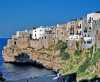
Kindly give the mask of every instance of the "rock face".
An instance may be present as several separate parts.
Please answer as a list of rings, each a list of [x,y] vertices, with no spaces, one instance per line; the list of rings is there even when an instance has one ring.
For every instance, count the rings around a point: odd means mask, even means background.
[[[43,66],[49,69],[55,69],[56,70],[60,68],[61,66],[59,62],[58,63],[59,59],[55,56],[58,56],[56,55],[53,56],[41,51],[41,52],[36,51],[31,48],[22,49],[21,51],[21,49],[13,48],[6,48],[4,51],[4,55],[3,55],[5,63],[6,62],[17,62],[24,63],[31,62],[31,63],[35,61],[38,63],[42,64]]]
[[[61,66],[59,56],[60,55],[56,54],[54,55],[53,51],[47,52],[48,51],[44,51],[50,47],[50,46],[54,45],[56,41],[55,42],[52,36],[52,34],[47,35],[49,36],[44,36],[41,40],[41,38],[37,40],[34,40],[30,38],[30,33],[29,35],[26,31],[26,33],[21,33],[19,37],[15,38],[17,37],[13,37],[12,39],[9,39],[7,44],[4,48],[3,53],[3,57],[5,62],[18,62],[23,63],[30,62],[34,62],[34,61],[41,64],[45,67],[49,69],[56,69],[54,70],[60,69]]]

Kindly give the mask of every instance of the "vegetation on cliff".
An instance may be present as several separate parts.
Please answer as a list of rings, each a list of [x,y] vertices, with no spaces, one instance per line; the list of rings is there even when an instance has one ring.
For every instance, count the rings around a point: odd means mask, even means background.
[[[65,60],[69,58],[70,56],[68,52],[66,51],[67,47],[67,43],[60,40],[59,40],[57,44],[55,45],[57,50],[60,50],[60,56],[62,60]]]
[[[93,54],[93,52],[92,48],[90,49],[85,50],[81,51],[79,48],[79,46],[78,41],[76,44],[77,50],[75,50],[74,54],[69,53],[68,50],[67,46],[67,42],[62,42],[64,41],[59,40],[57,44],[52,46],[48,49],[44,49],[43,52],[45,51],[48,55],[49,57],[51,53],[53,55],[57,52],[55,51],[59,51],[60,52],[58,57],[57,55],[56,58],[60,58],[60,60],[58,62],[60,61],[62,65],[61,69],[60,70],[61,73],[63,74],[67,74],[75,72],[77,72],[78,78],[82,79],[83,78],[95,77],[95,76],[100,74],[100,68],[98,68],[97,63],[99,60],[100,62],[100,49],[97,49],[95,54]]]
[[[93,77],[100,74],[100,69],[97,64],[98,61],[100,61],[100,49],[97,49],[95,54],[93,54],[93,52],[92,48],[87,50],[88,51],[80,51],[79,48],[77,48],[77,49],[74,54],[68,54],[68,52],[66,53],[64,53],[66,49],[67,51],[67,46],[65,49],[65,46],[63,50],[62,47],[58,47],[61,49],[59,50],[64,52],[60,54],[62,56],[60,57],[66,58],[67,57],[66,61],[65,59],[62,59],[63,63],[63,66],[60,71],[61,73],[66,74],[70,73],[77,72],[78,76],[78,78],[86,78]],[[77,42],[77,47],[78,47],[78,43]],[[58,45],[60,45],[59,43]]]
[[[9,52],[10,54],[6,57],[9,58],[11,53],[13,54],[15,54],[11,52],[17,52],[15,53],[17,53],[15,56],[11,57],[11,59],[15,57],[15,58],[18,62],[21,61],[26,62],[26,60],[29,61],[28,59],[30,59],[30,58],[37,61],[38,62],[42,64],[49,69],[60,69],[60,72],[63,74],[67,74],[75,72],[77,72],[78,78],[81,78],[81,80],[84,76],[84,78],[93,77],[100,74],[100,49],[97,49],[94,55],[93,50],[93,46],[91,49],[81,50],[79,46],[79,42],[76,42],[76,47],[77,47],[74,53],[71,53],[68,48],[67,42],[64,42],[60,40],[57,41],[59,42],[55,44],[50,46],[49,48],[43,48],[36,50],[30,47],[26,48],[24,48],[20,49],[15,46],[14,47],[12,46],[9,48],[7,48],[8,52],[7,53]],[[22,55],[22,52],[28,54],[26,55],[30,55],[28,56]],[[18,55],[19,53],[19,57]]]

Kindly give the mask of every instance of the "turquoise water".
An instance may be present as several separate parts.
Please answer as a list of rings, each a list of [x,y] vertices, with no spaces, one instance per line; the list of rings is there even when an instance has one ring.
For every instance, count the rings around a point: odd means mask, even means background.
[[[40,69],[32,66],[19,66],[11,64],[5,64],[3,61],[2,54],[2,50],[5,45],[6,45],[7,39],[8,38],[0,38],[0,72],[2,72],[4,76],[8,81],[19,80],[23,79],[34,78],[32,79],[33,81],[34,82],[38,81],[36,82],[43,82],[41,81],[48,82],[55,82],[51,79],[55,76],[54,73],[52,71],[44,69]]]

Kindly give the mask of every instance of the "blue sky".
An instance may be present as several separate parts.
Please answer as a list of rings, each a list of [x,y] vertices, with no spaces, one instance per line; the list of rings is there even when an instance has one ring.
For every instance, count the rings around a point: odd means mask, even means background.
[[[100,0],[0,0],[0,37],[6,37],[10,36],[16,32],[18,30],[23,30],[27,28],[27,29],[30,28],[35,25],[54,25],[58,23],[64,23],[69,20],[75,18],[80,17],[86,15],[86,13],[89,13],[95,11],[100,11]]]

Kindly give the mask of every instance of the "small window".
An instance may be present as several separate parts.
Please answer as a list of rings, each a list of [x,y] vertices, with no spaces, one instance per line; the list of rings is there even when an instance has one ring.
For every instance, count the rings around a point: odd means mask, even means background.
[[[80,23],[80,27],[81,29],[81,25]]]
[[[87,36],[90,37],[90,35]]]
[[[86,44],[86,41],[84,41],[84,44]]]
[[[77,30],[76,35],[78,35],[78,31]]]
[[[45,38],[46,40],[46,35]]]
[[[86,33],[85,36],[86,38]]]
[[[16,41],[14,43],[16,46]]]
[[[92,19],[93,21],[93,16]]]
[[[84,32],[87,33],[87,28],[86,29],[85,27]]]
[[[70,35],[74,35],[74,32],[70,32]]]
[[[81,35],[83,33],[81,32],[78,34]]]
[[[93,42],[91,41],[87,41],[87,44],[91,44]]]
[[[32,39],[32,34],[30,34],[30,39]]]
[[[91,27],[89,27],[89,30],[91,30]]]

